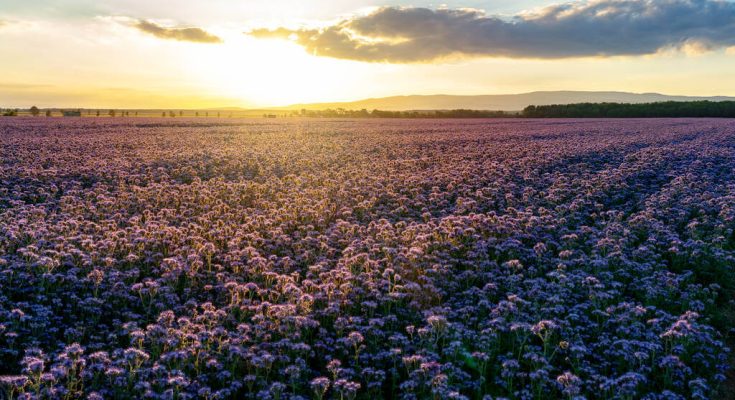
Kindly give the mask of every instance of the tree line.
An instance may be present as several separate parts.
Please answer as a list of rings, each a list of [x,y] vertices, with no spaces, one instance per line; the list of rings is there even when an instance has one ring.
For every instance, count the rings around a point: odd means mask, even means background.
[[[626,103],[587,103],[529,106],[520,112],[494,111],[465,109],[413,111],[355,110],[342,109],[308,110],[293,111],[281,116],[323,118],[669,118],[688,117],[735,118],[735,101],[697,101],[683,102],[669,101],[665,102],[630,104]],[[105,114],[111,117],[121,116],[130,117],[131,111],[110,110]],[[19,116],[19,109],[0,109],[0,116]],[[161,117],[183,117],[185,112],[163,111]],[[27,111],[35,117],[41,114],[41,110],[34,106]],[[87,116],[101,116],[100,110],[86,110]],[[211,113],[197,111],[193,115],[209,117]],[[274,118],[275,114],[264,114],[263,118]],[[45,115],[52,116],[52,111],[46,108]],[[216,111],[216,116],[221,118],[221,113]],[[138,116],[136,111],[131,115]]]
[[[291,115],[328,118],[340,117],[349,118],[497,118],[671,118],[689,117],[694,118],[710,117],[715,118],[735,118],[735,101],[724,101],[720,102],[706,101],[695,101],[683,102],[669,101],[663,102],[632,104],[628,103],[582,103],[559,105],[528,106],[521,113],[513,112],[478,110],[462,109],[451,110],[417,111],[347,110],[343,109],[309,110],[294,111]]]
[[[84,110],[78,109],[74,110],[56,109],[45,109],[43,112],[47,117],[57,116],[59,113],[63,115],[70,113],[75,113],[81,116],[85,114],[89,117],[95,116],[96,117],[104,116],[115,117],[124,117],[139,116],[139,111],[134,111],[110,109],[109,111],[95,110],[90,109]],[[36,117],[42,114],[43,111],[36,106],[32,106],[31,108],[22,110],[17,108],[11,109],[6,109],[0,108],[0,116],[11,117],[22,115],[21,111],[26,112],[32,116]],[[164,111],[161,117],[181,117],[185,116],[185,111]],[[193,116],[200,117],[200,112],[193,112]],[[210,116],[210,112],[203,112],[202,115],[208,117]],[[151,110],[148,114],[155,114],[155,110]],[[221,116],[221,112],[216,112],[217,117]]]
[[[523,110],[521,116],[529,118],[668,118],[692,117],[735,118],[735,101],[714,102],[710,101],[697,101],[683,102],[669,101],[664,102],[632,104],[626,103],[584,103],[561,105],[529,106]]]
[[[410,111],[386,111],[377,109],[370,111],[366,109],[356,110],[339,109],[311,110],[302,109],[300,112],[294,110],[290,115],[297,116],[317,118],[504,118],[516,116],[518,113],[499,111],[477,110],[466,109],[444,110]]]

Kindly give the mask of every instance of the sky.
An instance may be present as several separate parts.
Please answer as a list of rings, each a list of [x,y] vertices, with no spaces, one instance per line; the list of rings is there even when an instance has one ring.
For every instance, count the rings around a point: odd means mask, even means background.
[[[571,90],[649,92],[683,95],[735,95],[735,2],[727,0],[475,0],[434,2],[401,0],[125,0],[102,2],[96,0],[0,0],[0,107],[169,108],[264,107],[313,102],[330,102],[409,94],[506,94],[545,90]]]

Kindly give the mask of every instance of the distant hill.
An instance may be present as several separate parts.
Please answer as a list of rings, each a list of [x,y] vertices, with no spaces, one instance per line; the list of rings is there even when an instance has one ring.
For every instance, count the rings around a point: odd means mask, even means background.
[[[599,92],[577,91],[540,91],[522,94],[496,95],[415,95],[374,98],[350,102],[295,104],[290,106],[272,108],[283,110],[319,110],[341,108],[352,110],[366,109],[371,110],[376,109],[390,111],[421,110],[444,110],[463,109],[484,110],[519,111],[530,105],[546,105],[583,103],[587,102],[596,103],[608,102],[615,103],[649,103],[669,101],[699,101],[703,100],[718,101],[734,101],[735,97],[718,96],[710,97],[682,96],[673,96],[655,93]]]

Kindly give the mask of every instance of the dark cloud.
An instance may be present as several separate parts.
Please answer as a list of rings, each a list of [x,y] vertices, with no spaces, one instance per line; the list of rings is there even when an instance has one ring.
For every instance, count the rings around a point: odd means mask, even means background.
[[[667,48],[712,49],[735,45],[735,3],[719,0],[594,0],[556,5],[508,18],[491,16],[476,10],[384,7],[368,15],[343,20],[321,29],[258,29],[248,33],[253,36],[267,38],[291,38],[312,53],[321,56],[364,61],[405,63],[429,61],[454,56],[494,56],[518,58],[558,58],[652,54]]]
[[[149,21],[141,20],[134,24],[135,27],[141,31],[155,36],[164,39],[202,43],[223,43],[222,39],[199,28],[174,28],[164,27]]]

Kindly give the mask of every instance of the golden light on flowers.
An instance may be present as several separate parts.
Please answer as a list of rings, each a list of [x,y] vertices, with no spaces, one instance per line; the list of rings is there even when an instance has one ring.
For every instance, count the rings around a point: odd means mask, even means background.
[[[304,398],[387,399],[398,393],[415,398],[472,398],[477,395],[508,396],[535,388],[551,398],[596,397],[602,389],[612,397],[641,398],[666,390],[679,397],[715,397],[721,372],[727,370],[727,346],[720,338],[732,325],[714,319],[729,302],[722,280],[731,278],[734,164],[732,121],[725,119],[548,120],[538,119],[391,119],[68,118],[0,117],[1,180],[10,190],[0,190],[0,387],[22,397],[63,392],[75,398],[99,399],[106,392],[123,399],[170,396],[251,399],[297,395]]]

